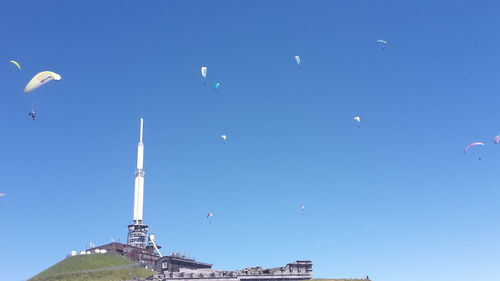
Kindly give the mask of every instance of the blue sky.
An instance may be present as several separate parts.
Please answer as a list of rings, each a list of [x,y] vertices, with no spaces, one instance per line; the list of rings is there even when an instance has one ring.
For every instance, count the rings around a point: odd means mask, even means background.
[[[275,267],[297,259],[313,259],[315,276],[324,278],[369,276],[374,280],[397,281],[446,280],[488,280],[500,274],[500,226],[498,170],[500,147],[491,143],[499,131],[500,22],[498,1],[289,1],[53,1],[7,1],[0,11],[0,58],[2,62],[0,118],[3,178],[0,193],[8,194],[1,199],[0,270],[1,280],[25,280],[92,241],[99,244],[126,239],[126,225],[132,221],[133,186],[139,118],[145,118],[145,221],[156,234],[164,252],[183,251],[218,268],[231,269],[257,265]],[[41,70],[52,70],[62,75],[62,81],[48,83],[28,97],[21,92],[31,77]],[[203,86],[199,67],[208,66],[208,86]],[[475,140],[487,143],[462,154],[464,147]],[[27,115],[35,103],[39,119],[31,121]],[[297,69],[292,58],[300,54],[303,68]],[[7,62],[13,58],[22,64],[22,72]],[[376,43],[377,38],[390,42],[384,50]],[[358,114],[363,120],[359,129],[352,118]],[[214,212],[213,223],[208,225],[205,214]],[[219,95],[212,88],[216,81],[222,84]],[[224,133],[229,137],[225,145],[218,136]]]

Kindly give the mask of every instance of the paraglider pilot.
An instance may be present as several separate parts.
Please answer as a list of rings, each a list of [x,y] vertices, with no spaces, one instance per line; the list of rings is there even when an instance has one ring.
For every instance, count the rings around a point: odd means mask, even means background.
[[[34,110],[28,113],[28,114],[32,119],[33,120],[37,119],[36,118],[36,113]]]

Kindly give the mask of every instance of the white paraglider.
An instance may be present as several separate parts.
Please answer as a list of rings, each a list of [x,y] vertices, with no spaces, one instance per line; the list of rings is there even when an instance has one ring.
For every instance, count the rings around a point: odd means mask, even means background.
[[[203,80],[203,85],[206,85],[207,69],[208,70],[206,66],[202,66],[201,69],[201,74],[204,81]]]
[[[58,74],[54,72],[50,71],[44,71],[35,75],[26,86],[24,90],[24,93],[28,94],[35,90],[41,86],[49,82],[54,80],[57,81],[61,80],[61,76]]]
[[[294,56],[294,60],[295,60],[297,66],[300,68],[301,63],[301,59],[300,56],[296,55],[298,56]]]
[[[224,134],[220,136],[225,142],[227,139],[227,135]]]
[[[382,45],[382,49],[386,49],[385,48],[387,44],[387,41],[382,39],[378,39],[376,42]]]
[[[359,128],[361,120],[360,116],[357,116],[353,118],[357,123]]]

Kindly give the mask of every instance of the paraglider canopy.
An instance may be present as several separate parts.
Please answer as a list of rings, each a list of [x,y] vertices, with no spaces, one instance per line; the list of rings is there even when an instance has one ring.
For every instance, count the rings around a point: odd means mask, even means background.
[[[212,223],[212,219],[209,219],[214,216],[212,212],[209,212],[206,216],[207,220],[208,218],[208,223],[212,224],[210,223]]]
[[[500,142],[500,135],[496,136],[494,139],[494,143],[497,144]]]
[[[0,193],[0,197],[2,197],[6,195],[4,193]]]
[[[219,83],[221,82],[217,82],[216,84],[215,82],[214,89],[217,90],[218,90],[221,84]]]
[[[207,68],[206,66],[202,66],[201,69],[201,74],[203,78],[206,78],[207,76]]]
[[[220,136],[225,142],[227,140],[227,136],[224,134]]]
[[[380,44],[381,44],[382,48],[382,49],[386,49],[385,48],[387,45],[387,41],[382,39],[378,39],[376,42]]]
[[[20,65],[17,61],[11,60],[9,62],[15,65],[16,65],[16,67],[20,70],[21,70],[21,66]]]
[[[485,144],[481,142],[475,142],[473,143],[472,143],[467,146],[466,147],[463,152],[464,154],[471,148],[475,146],[481,145],[479,146],[484,146]]]
[[[24,90],[24,93],[28,94],[41,86],[53,80],[57,80],[55,81],[61,80],[61,76],[58,74],[54,72],[50,71],[44,71],[35,75],[26,86]]]
[[[294,59],[297,65],[300,65],[301,64],[301,60],[300,56],[296,55],[295,57],[294,55]]]
[[[357,117],[352,118],[359,123],[360,123],[361,119],[360,116],[355,116]]]

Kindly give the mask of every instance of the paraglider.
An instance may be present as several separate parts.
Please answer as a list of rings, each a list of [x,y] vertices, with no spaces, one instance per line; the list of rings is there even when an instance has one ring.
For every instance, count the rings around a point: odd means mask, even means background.
[[[302,205],[300,208],[300,209],[302,212],[302,214],[304,214],[305,208],[306,207]]]
[[[47,83],[54,80],[57,81],[61,80],[61,76],[58,74],[54,72],[50,71],[42,71],[35,75],[29,82],[26,86],[24,90],[24,94],[29,94],[38,88]],[[34,121],[36,118],[35,104],[33,101],[33,109],[28,114]],[[34,99],[34,95],[30,95],[32,100]]]
[[[472,143],[467,146],[466,147],[463,152],[464,154],[471,148],[478,145],[482,146],[486,145],[484,143],[480,142],[476,142]]]
[[[387,41],[382,39],[379,39],[375,42],[382,44],[382,49],[386,49],[385,48],[387,44]]]
[[[214,88],[217,94],[218,92],[219,94],[219,89],[221,84],[219,83],[221,82],[217,82],[216,84],[215,82]]]
[[[357,120],[358,127],[360,127],[360,124],[361,120],[360,116],[357,116],[353,118],[356,122]]]
[[[496,136],[494,139],[494,143],[497,144],[500,142],[500,135]]]
[[[21,66],[20,65],[17,61],[12,60],[8,61],[13,64],[20,70],[21,70]]]
[[[224,134],[220,136],[224,141],[224,143],[227,139],[227,135]]]
[[[209,221],[208,221],[211,225],[211,221],[212,222],[210,218],[213,217],[213,213],[211,212],[209,212],[206,217]]]
[[[207,68],[206,66],[202,66],[201,69],[201,74],[204,79],[207,77]],[[206,81],[204,81],[204,85],[206,85]]]
[[[28,113],[28,114],[32,119],[33,120],[37,119],[36,118],[36,112],[33,110]]]
[[[23,92],[27,94],[30,93],[41,86],[49,82],[54,80],[57,81],[61,80],[61,76],[58,74],[54,72],[50,71],[44,71],[35,75],[26,86]]]
[[[301,60],[300,56],[296,55],[298,56],[294,56],[294,59],[296,63],[296,64],[300,69]]]
[[[4,197],[6,195],[4,193],[0,193],[0,197]]]

